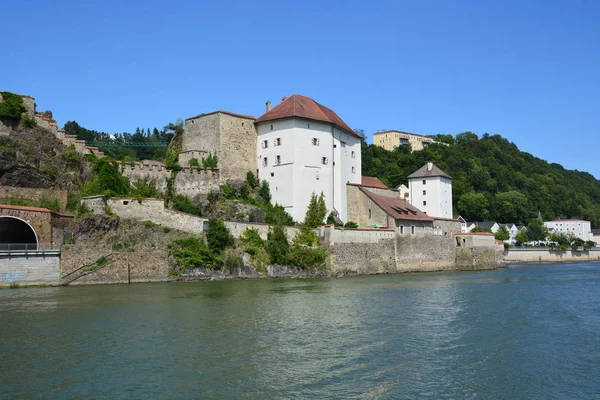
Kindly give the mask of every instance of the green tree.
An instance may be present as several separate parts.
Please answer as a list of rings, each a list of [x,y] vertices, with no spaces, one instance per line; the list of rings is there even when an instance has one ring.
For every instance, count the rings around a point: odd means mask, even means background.
[[[304,225],[310,228],[315,228],[321,226],[327,214],[327,210],[326,207],[323,193],[319,196],[313,193],[310,200],[307,210],[304,222]]]
[[[119,165],[114,161],[104,158],[96,159],[94,163],[94,169],[96,176],[86,182],[82,191],[82,194],[86,196],[95,195],[106,195],[110,197],[121,196],[125,196],[130,193],[131,187],[129,180],[121,174]]]
[[[248,171],[246,175],[246,181],[248,185],[249,185],[251,189],[255,189],[259,184],[259,182],[257,178],[253,172],[252,171]]]
[[[288,264],[288,258],[290,247],[285,230],[281,225],[276,225],[270,229],[267,238],[266,246],[265,247],[270,257],[271,264],[284,265]]]
[[[486,198],[482,193],[477,193],[473,191],[463,194],[458,201],[458,210],[459,214],[468,221],[486,221],[489,216],[488,208],[489,204]]]
[[[202,167],[205,169],[216,169],[218,166],[218,156],[209,152],[208,156],[202,159]]]
[[[269,183],[265,180],[263,180],[260,187],[259,191],[259,195],[266,203],[270,203],[271,201],[271,196],[270,192]]]
[[[527,216],[528,200],[524,194],[515,190],[510,190],[512,191],[498,193],[495,195],[494,202],[494,211],[496,220],[502,222],[510,222],[519,223],[524,221]]]
[[[209,249],[219,252],[223,251],[226,248],[234,244],[234,239],[227,228],[223,220],[224,219],[210,219],[209,221],[207,233],[207,241]]]
[[[527,236],[530,241],[545,241],[548,235],[548,229],[544,226],[542,221],[536,218],[531,220],[527,226]]]
[[[508,230],[505,225],[501,225],[497,232],[496,232],[494,236],[496,240],[499,240],[504,241],[510,239],[510,234]]]
[[[528,234],[527,234],[526,230],[522,229],[516,234],[515,239],[516,245],[520,246],[525,243],[529,242]]]

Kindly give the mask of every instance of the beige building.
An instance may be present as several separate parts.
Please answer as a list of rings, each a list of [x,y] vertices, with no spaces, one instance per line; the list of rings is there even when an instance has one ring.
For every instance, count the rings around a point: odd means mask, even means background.
[[[388,130],[382,131],[373,134],[373,144],[384,148],[387,150],[392,150],[400,146],[410,146],[412,151],[418,151],[433,143],[438,143],[429,137],[411,133],[393,130]]]

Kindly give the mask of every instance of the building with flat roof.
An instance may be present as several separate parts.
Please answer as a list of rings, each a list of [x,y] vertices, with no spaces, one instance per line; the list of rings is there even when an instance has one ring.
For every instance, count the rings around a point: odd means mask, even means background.
[[[410,146],[412,151],[418,151],[433,143],[440,143],[435,141],[431,137],[395,130],[385,130],[373,134],[373,144],[377,146],[385,148],[387,150],[392,150],[400,146]]]

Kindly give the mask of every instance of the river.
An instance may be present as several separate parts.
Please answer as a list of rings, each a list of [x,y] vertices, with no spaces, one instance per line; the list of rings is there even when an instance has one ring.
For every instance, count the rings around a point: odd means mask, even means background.
[[[67,399],[177,399],[200,398],[237,399],[319,399],[328,398],[381,399],[426,398],[531,399],[600,398],[600,263],[514,265],[503,270],[479,272],[406,274],[322,279],[296,279],[89,286],[0,290],[0,398]]]

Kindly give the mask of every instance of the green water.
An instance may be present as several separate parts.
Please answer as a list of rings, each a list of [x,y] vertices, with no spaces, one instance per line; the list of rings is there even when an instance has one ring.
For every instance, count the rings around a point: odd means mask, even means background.
[[[0,290],[0,398],[78,399],[209,398],[293,399],[322,398],[391,399],[399,398],[568,399],[600,398],[600,263],[524,265],[490,272],[411,274],[333,279],[279,280],[170,283]]]

